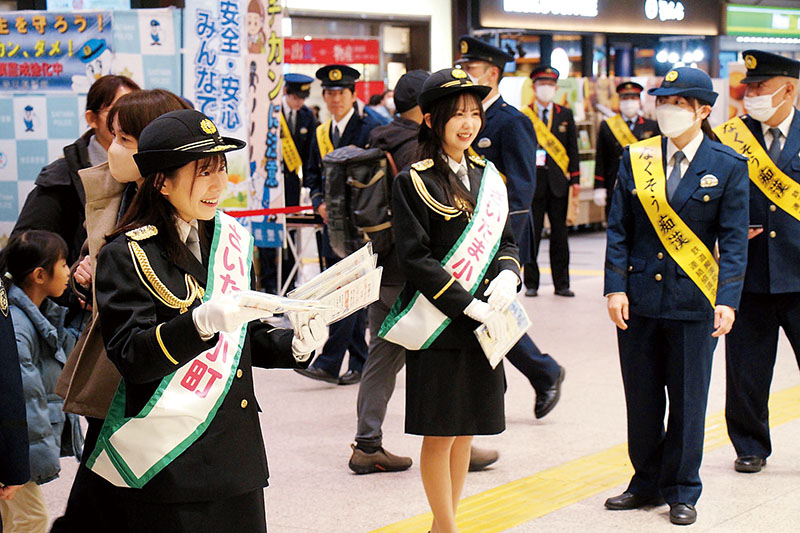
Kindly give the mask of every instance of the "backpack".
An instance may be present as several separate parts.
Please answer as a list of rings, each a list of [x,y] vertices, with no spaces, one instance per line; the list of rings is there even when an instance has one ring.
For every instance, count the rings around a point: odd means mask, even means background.
[[[354,146],[346,146],[332,151],[323,158],[325,182],[324,191],[328,220],[327,226],[331,249],[341,258],[358,250],[368,241],[372,242],[373,251],[381,256],[389,253],[393,246],[391,202],[391,178],[398,173],[390,154],[378,148],[365,149]]]

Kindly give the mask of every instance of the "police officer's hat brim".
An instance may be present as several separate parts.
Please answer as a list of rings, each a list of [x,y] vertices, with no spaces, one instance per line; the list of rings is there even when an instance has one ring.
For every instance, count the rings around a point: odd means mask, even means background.
[[[660,87],[658,88],[652,88],[648,90],[648,94],[655,96],[674,96],[672,95],[695,98],[704,103],[713,106],[719,94],[710,90],[698,88],[664,87]]]
[[[751,76],[747,76],[739,81],[740,83],[745,84],[753,83],[757,83],[765,81],[782,74],[776,74],[775,76],[769,75]]]
[[[246,142],[228,137],[221,137],[222,143],[207,147],[182,150],[160,150],[140,151],[133,156],[141,175],[145,177],[154,173],[182,167],[186,164],[212,156],[245,148]]]
[[[491,87],[480,85],[456,85],[448,87],[440,87],[427,90],[420,94],[418,98],[418,102],[423,113],[427,113],[431,111],[431,106],[438,100],[451,95],[463,92],[472,92],[478,96],[481,101],[491,92]]]

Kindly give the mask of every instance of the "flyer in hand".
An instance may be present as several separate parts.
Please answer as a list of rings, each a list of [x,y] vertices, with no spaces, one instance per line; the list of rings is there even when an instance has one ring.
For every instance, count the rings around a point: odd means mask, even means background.
[[[522,305],[515,299],[510,306],[502,313],[507,322],[506,335],[496,339],[490,337],[487,330],[486,326],[483,324],[476,328],[474,332],[492,368],[495,368],[510,350],[519,340],[525,333],[531,324],[530,320]]]

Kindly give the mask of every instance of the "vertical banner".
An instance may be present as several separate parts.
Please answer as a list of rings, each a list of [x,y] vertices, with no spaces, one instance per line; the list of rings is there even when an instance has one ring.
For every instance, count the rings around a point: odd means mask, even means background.
[[[249,98],[251,105],[249,149],[250,165],[250,179],[252,194],[249,207],[254,209],[284,207],[284,197],[280,145],[280,121],[283,90],[282,66],[284,58],[281,30],[282,9],[279,0],[248,0],[247,19],[248,64],[250,73]],[[252,229],[256,245],[260,247],[283,247],[285,215],[252,217]]]
[[[245,25],[246,4],[245,0],[187,0],[184,11],[184,60],[183,95],[194,103],[195,108],[212,118],[222,135],[247,140],[250,110],[246,108],[247,99],[246,70],[250,66],[245,64],[247,49]],[[248,149],[227,154],[229,182],[226,195],[219,204],[224,208],[244,208],[249,206],[250,194]]]

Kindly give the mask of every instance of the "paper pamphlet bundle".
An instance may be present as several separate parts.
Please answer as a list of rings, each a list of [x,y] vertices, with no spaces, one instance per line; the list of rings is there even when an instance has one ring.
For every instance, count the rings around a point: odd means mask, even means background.
[[[508,352],[519,340],[525,333],[531,324],[530,320],[522,305],[515,299],[506,310],[501,312],[506,321],[505,335],[495,339],[489,336],[486,326],[482,324],[473,331],[492,368],[495,368]]]

